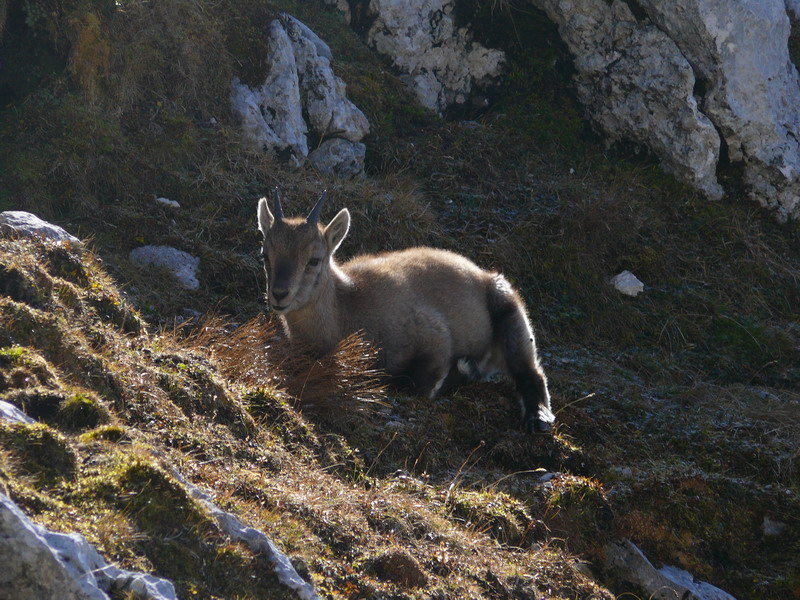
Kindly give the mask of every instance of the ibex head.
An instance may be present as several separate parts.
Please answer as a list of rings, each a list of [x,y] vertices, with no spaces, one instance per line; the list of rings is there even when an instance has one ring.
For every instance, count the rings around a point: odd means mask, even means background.
[[[266,198],[260,198],[258,205],[258,225],[263,237],[262,254],[268,287],[267,298],[276,314],[285,314],[302,308],[317,299],[317,294],[327,280],[330,272],[332,256],[348,232],[350,221],[348,209],[342,209],[327,226],[319,225],[319,218],[327,193],[323,193],[309,214],[307,218],[285,218],[282,209],[278,189],[274,188],[274,213],[270,211]]]

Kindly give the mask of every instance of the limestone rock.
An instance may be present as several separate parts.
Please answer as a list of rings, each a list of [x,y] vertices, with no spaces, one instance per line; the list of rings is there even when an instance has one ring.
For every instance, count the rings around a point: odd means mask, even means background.
[[[724,193],[715,176],[723,143],[733,164],[739,163],[751,197],[775,211],[780,221],[800,216],[800,78],[788,54],[789,21],[787,9],[797,15],[800,4],[795,0],[745,0],[731,4],[726,0],[639,0],[636,4],[621,0],[530,0],[558,25],[560,34],[575,58],[577,93],[594,124],[612,141],[627,139],[650,149],[661,159],[663,167],[715,200]]]
[[[659,570],[655,568],[638,547],[628,540],[615,541],[604,546],[604,567],[608,574],[621,583],[632,585],[653,600],[736,600],[733,596],[710,584],[697,581],[687,572],[674,567],[664,567]]]
[[[159,197],[155,199],[157,203],[169,208],[177,209],[180,208],[180,204],[176,201],[174,201],[165,197]]]
[[[456,0],[362,0],[360,13],[365,15],[365,23],[355,24],[358,28],[367,25],[366,40],[372,47],[392,60],[394,65],[403,75],[403,80],[413,89],[422,105],[441,114],[454,106],[465,105],[475,88],[486,87],[497,81],[506,57],[502,51],[485,47],[476,41],[470,29],[457,26],[454,14]]]
[[[789,56],[788,47],[790,24],[784,0],[744,0],[733,3],[723,0],[677,0],[667,3],[651,0],[639,1],[652,20],[673,39],[707,88],[701,107],[724,137],[731,161],[743,163],[745,181],[752,197],[763,205],[775,209],[781,220],[800,217],[800,77]]]
[[[586,0],[532,0],[558,25],[560,34],[575,58],[577,93],[594,123],[613,141],[625,139],[649,148],[661,159],[663,167],[685,181],[689,182],[712,198],[719,198],[724,193],[715,176],[720,150],[720,138],[711,121],[698,108],[694,93],[696,80],[692,67],[672,40],[652,23],[638,21],[624,1]]]
[[[333,73],[330,64],[330,49],[310,30],[296,19],[284,13],[280,18],[284,28],[291,40],[295,56],[303,102],[308,114],[310,129],[321,137],[334,136],[357,142],[369,133],[369,124],[365,116],[346,96],[346,88],[344,82]],[[318,52],[321,44],[324,48],[322,53]]]
[[[270,51],[270,70],[264,82],[259,88],[252,90],[235,77],[232,86],[231,102],[233,111],[240,117],[243,133],[243,141],[255,150],[262,150],[282,155],[294,166],[302,165],[308,153],[306,136],[307,128],[303,119],[297,65],[292,44],[284,28],[277,19],[269,25],[268,40]]]
[[[329,46],[306,25],[294,17],[286,13],[282,13],[280,17],[282,22],[287,31],[291,31],[294,37],[303,37],[314,46],[317,55],[326,58],[329,62],[333,60],[333,55]]]
[[[289,558],[278,549],[275,545],[263,532],[244,525],[236,516],[217,507],[210,496],[199,488],[188,481],[178,471],[171,469],[172,475],[186,487],[191,497],[201,503],[215,519],[221,531],[232,539],[246,544],[252,551],[263,554],[273,566],[274,571],[280,582],[294,591],[301,600],[320,600],[312,585],[301,578]]]
[[[240,119],[244,143],[256,150],[264,151],[286,159],[295,167],[304,164],[309,154],[307,134],[311,132],[325,141],[341,139],[357,144],[369,131],[369,124],[364,114],[347,98],[344,82],[334,74],[331,65],[332,54],[329,47],[305,25],[290,15],[284,14],[272,22],[269,29],[270,69],[265,82],[258,89],[252,89],[235,78],[232,83],[231,106]],[[352,157],[344,157],[345,163],[330,169],[331,173],[348,172],[352,167]],[[304,121],[304,111],[309,121]]]
[[[145,598],[149,600],[176,600],[175,590],[170,582],[150,575],[123,570],[108,564],[83,537],[77,534],[64,534],[51,532],[31,522],[23,512],[4,494],[0,493],[0,563],[3,567],[0,571],[0,597],[21,600],[109,600],[105,592],[114,589],[130,592],[136,598]]]
[[[5,211],[0,214],[0,231],[6,234],[13,234],[22,235],[27,237],[38,236],[47,237],[59,241],[68,242],[78,247],[82,247],[82,242],[78,239],[59,226],[55,225],[43,220],[31,213],[23,211]]]
[[[620,293],[634,297],[644,290],[644,285],[634,274],[626,270],[611,278],[610,282]]]
[[[4,420],[12,422],[31,424],[35,422],[34,420],[29,417],[16,406],[5,401],[0,400],[0,420]]]
[[[345,178],[351,178],[363,175],[366,146],[361,143],[356,143],[340,138],[334,138],[325,141],[315,150],[310,154],[309,159],[314,168],[323,173],[336,175]]]
[[[658,571],[672,582],[688,590],[689,596],[684,591],[680,598],[686,598],[686,600],[736,600],[733,596],[711,584],[698,580],[688,572],[682,569],[670,566],[665,566]]]
[[[142,266],[153,266],[167,269],[174,275],[182,287],[191,290],[199,289],[200,283],[197,277],[197,271],[201,260],[187,253],[168,246],[155,246],[149,245],[136,248],[129,253],[129,260]]]

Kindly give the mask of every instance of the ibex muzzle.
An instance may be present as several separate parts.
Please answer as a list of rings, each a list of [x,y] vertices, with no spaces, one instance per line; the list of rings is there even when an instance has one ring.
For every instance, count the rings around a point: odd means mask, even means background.
[[[323,193],[306,219],[285,217],[276,188],[271,212],[264,197],[258,201],[258,226],[264,237],[262,251],[268,284],[267,299],[281,319],[290,338],[325,354],[342,339],[359,330],[380,349],[381,365],[389,375],[411,382],[417,391],[433,396],[465,376],[482,378],[498,371],[506,372],[515,382],[523,413],[523,423],[530,431],[549,431],[554,420],[545,376],[540,366],[533,334],[522,299],[501,274],[484,271],[463,256],[447,251],[421,247],[395,252],[357,257],[340,266],[333,256],[349,230],[350,214],[344,208],[325,226],[318,221],[327,194]]]

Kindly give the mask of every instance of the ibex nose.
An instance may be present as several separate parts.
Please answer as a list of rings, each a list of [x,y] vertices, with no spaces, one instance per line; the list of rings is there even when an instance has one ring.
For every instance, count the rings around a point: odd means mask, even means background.
[[[275,300],[279,302],[285,299],[289,295],[289,291],[285,289],[272,289],[272,295]]]

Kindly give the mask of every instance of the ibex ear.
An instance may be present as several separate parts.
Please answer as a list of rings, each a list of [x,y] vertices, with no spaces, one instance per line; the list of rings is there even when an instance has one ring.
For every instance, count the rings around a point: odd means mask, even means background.
[[[258,228],[265,237],[275,220],[274,216],[269,210],[266,198],[262,197],[258,203],[257,215],[258,217]]]
[[[349,229],[350,223],[350,215],[348,210],[345,208],[339,212],[325,228],[323,234],[327,243],[331,255],[336,251],[346,235]]]

